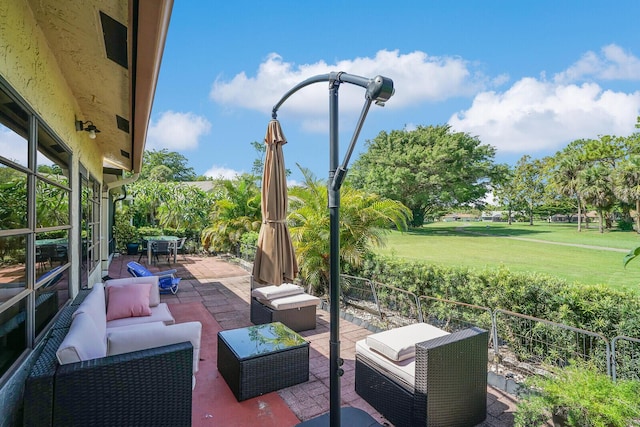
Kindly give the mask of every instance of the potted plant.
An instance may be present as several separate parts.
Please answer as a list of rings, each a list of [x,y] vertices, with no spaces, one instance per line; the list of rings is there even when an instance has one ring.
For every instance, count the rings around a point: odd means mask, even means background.
[[[119,252],[134,255],[138,253],[140,240],[140,236],[136,227],[131,224],[131,220],[125,212],[117,212],[115,216],[115,224],[113,230],[116,243],[116,247]]]
[[[515,427],[528,427],[546,425],[546,421],[553,420],[553,426],[608,427],[625,427],[640,424],[640,382],[636,381],[619,380],[615,383],[606,375],[591,365],[580,363],[561,368],[553,368],[549,376],[538,376],[528,379],[526,383],[529,387],[529,392],[519,400],[515,415]]]

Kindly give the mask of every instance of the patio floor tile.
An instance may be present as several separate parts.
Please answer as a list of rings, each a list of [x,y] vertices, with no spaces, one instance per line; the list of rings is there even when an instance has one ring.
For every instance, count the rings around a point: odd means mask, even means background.
[[[194,426],[204,426],[223,425],[228,426],[279,425],[287,415],[279,413],[276,405],[266,401],[275,397],[282,399],[299,420],[304,421],[329,411],[329,312],[319,309],[316,329],[299,333],[310,342],[309,381],[269,394],[242,402],[231,401],[225,403],[224,399],[229,399],[230,392],[218,393],[211,389],[207,399],[208,404],[227,409],[238,414],[228,413],[222,421],[218,415],[215,420],[209,408],[197,407],[194,399]],[[146,266],[152,273],[170,268],[177,270],[176,276],[183,278],[178,295],[162,295],[162,301],[171,304],[201,303],[222,329],[233,329],[250,325],[250,273],[237,265],[221,257],[205,257],[187,256],[186,260],[180,258],[177,263]],[[355,342],[372,333],[355,323],[340,319],[341,356],[345,362],[343,368],[345,373],[341,380],[341,399],[343,405],[362,409],[379,422],[390,424],[354,391]],[[488,394],[487,419],[477,427],[513,427],[513,416],[516,401],[514,397],[489,386]],[[137,256],[120,255],[112,260],[109,270],[109,278],[129,277],[126,267],[127,261],[137,261]],[[219,376],[217,369],[207,375]]]

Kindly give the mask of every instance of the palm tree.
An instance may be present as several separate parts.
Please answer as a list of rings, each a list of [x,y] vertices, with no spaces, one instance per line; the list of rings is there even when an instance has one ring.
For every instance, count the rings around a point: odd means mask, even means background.
[[[588,203],[596,207],[598,212],[600,221],[599,228],[600,233],[604,233],[604,212],[609,210],[615,204],[615,197],[613,193],[613,188],[610,170],[608,167],[602,164],[596,164],[580,172],[580,185],[584,200]]]
[[[304,185],[289,189],[290,205],[290,212],[288,216],[290,231],[300,269],[300,276],[304,283],[320,292],[326,292],[329,284],[330,233],[329,226],[330,221],[326,186],[324,182],[317,180],[309,170],[298,166],[304,177]],[[346,185],[342,187],[341,198],[340,221],[340,261],[355,266],[361,266],[371,246],[380,246],[385,242],[383,238],[391,226],[404,231],[412,217],[410,209],[399,202],[357,190]]]
[[[627,160],[620,164],[614,171],[614,181],[616,184],[614,191],[615,195],[623,202],[628,204],[635,203],[636,217],[636,232],[640,234],[640,156],[636,155],[632,155]]]
[[[559,193],[565,196],[576,199],[578,215],[578,232],[581,232],[582,212],[582,200],[579,191],[579,175],[583,167],[579,160],[575,157],[567,155],[562,157],[558,163],[555,172],[552,176],[552,183]]]
[[[244,175],[233,180],[222,180],[223,189],[221,198],[214,202],[210,215],[213,223],[202,231],[201,242],[206,250],[212,247],[217,251],[229,251],[236,252],[239,248],[241,236],[246,232],[259,230],[261,219],[260,192],[252,176]]]

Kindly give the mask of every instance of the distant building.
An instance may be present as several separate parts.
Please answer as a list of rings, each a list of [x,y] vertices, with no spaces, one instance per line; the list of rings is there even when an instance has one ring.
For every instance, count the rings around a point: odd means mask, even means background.
[[[446,222],[453,222],[457,221],[466,222],[479,221],[479,219],[476,215],[465,213],[450,213],[441,217],[441,221]]]

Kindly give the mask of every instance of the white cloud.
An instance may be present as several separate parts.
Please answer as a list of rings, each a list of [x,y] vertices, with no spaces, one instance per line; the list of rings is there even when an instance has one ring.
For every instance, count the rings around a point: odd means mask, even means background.
[[[427,101],[439,101],[458,96],[470,96],[489,84],[489,80],[480,73],[472,70],[469,62],[457,57],[435,57],[419,51],[401,55],[397,50],[393,51],[381,50],[373,58],[365,57],[339,61],[331,64],[321,61],[311,64],[297,65],[283,61],[282,57],[275,53],[270,54],[259,67],[255,77],[248,77],[244,71],[228,81],[218,78],[213,84],[210,94],[211,99],[220,104],[269,112],[285,93],[300,83],[311,77],[337,71],[370,78],[381,75],[391,78],[396,88],[405,88],[397,91],[390,106],[398,108],[414,105]],[[310,84],[293,94],[282,107],[292,114],[317,116],[326,115],[328,108],[328,84]],[[360,112],[364,99],[364,90],[351,84],[342,83],[339,91],[341,112]],[[352,90],[357,91],[357,96],[346,95]],[[496,80],[503,83],[504,75]]]
[[[640,110],[640,91],[629,94],[604,90],[596,83],[572,84],[564,85],[531,78],[523,78],[504,92],[482,92],[476,95],[471,107],[467,110],[454,114],[448,122],[457,131],[462,131],[479,136],[482,142],[492,145],[504,152],[513,152],[532,153],[539,151],[558,149],[575,139],[584,138],[593,138],[605,134],[625,136],[633,132],[636,118]]]
[[[229,168],[222,167],[214,165],[205,172],[203,176],[214,178],[232,179],[236,177],[241,175],[242,173]]]
[[[600,54],[590,51],[584,54],[581,59],[564,71],[559,73],[554,76],[554,80],[558,83],[567,83],[580,81],[584,79],[596,78],[606,80],[640,80],[640,59],[630,53],[626,52],[620,47],[614,44],[610,44],[602,48]]]
[[[179,150],[194,150],[198,148],[198,142],[201,136],[208,134],[211,128],[210,122],[205,118],[190,112],[184,113],[169,111],[162,113],[157,121],[151,121],[148,132],[147,149],[161,149],[166,148],[172,151]]]
[[[23,166],[27,166],[28,162],[28,155],[27,150],[28,146],[27,141],[16,133],[0,124],[0,152],[2,156]]]

